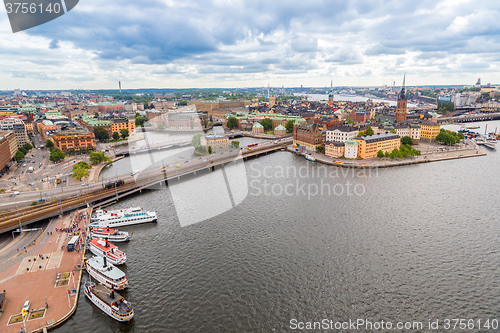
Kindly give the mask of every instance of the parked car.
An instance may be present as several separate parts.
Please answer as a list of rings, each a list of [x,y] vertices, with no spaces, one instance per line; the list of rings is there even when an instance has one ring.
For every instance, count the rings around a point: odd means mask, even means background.
[[[83,183],[82,186],[88,186],[88,183]]]

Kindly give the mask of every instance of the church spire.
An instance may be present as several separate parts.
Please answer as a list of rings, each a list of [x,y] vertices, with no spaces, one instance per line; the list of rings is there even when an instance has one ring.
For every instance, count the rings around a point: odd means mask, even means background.
[[[399,98],[397,99],[406,100],[405,87],[405,79],[406,73],[404,73],[404,75],[402,87],[400,92],[399,97]]]

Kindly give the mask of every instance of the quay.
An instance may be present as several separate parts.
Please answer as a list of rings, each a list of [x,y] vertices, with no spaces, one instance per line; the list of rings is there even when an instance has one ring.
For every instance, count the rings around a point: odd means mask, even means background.
[[[16,249],[16,243],[6,249],[5,255],[10,255],[15,259],[0,269],[0,284],[5,292],[3,312],[0,316],[0,331],[7,333],[19,333],[22,327],[24,332],[43,332],[61,324],[69,318],[76,310],[80,288],[84,255],[85,228],[86,222],[90,220],[91,208],[71,212],[51,221],[32,246],[25,248]],[[68,252],[66,248],[67,241],[75,234],[73,232],[59,231],[63,229],[69,229],[72,225],[79,228],[80,243],[74,251]],[[21,310],[26,300],[31,302],[28,314],[23,318]]]

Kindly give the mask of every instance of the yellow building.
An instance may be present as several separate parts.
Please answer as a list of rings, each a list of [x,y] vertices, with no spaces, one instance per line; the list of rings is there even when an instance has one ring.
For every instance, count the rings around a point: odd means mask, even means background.
[[[401,138],[397,134],[389,133],[382,133],[378,134],[370,135],[356,138],[352,139],[358,143],[358,157],[363,159],[367,159],[377,157],[377,153],[380,149],[384,152],[391,152],[395,149],[399,149],[401,145]]]
[[[326,142],[325,143],[325,155],[330,157],[337,158],[344,156],[345,144],[344,142],[334,141],[328,141]]]
[[[33,121],[31,121],[31,119],[27,118],[29,119],[23,119],[23,124],[24,122],[26,132],[32,134],[34,131],[33,125]]]
[[[129,133],[129,135],[133,134],[135,131],[135,120],[132,120],[124,118],[116,118],[111,121],[111,131],[112,133],[116,132],[121,135],[121,130],[124,129],[128,129]]]
[[[428,141],[433,141],[440,132],[441,126],[438,124],[431,121],[426,120],[422,120],[421,122],[420,120],[421,130],[421,140]]]

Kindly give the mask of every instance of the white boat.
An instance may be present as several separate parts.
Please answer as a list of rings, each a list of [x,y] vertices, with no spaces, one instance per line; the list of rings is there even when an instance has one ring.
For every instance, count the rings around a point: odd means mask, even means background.
[[[99,228],[114,227],[132,225],[150,222],[155,222],[157,218],[156,212],[145,212],[141,207],[136,207],[120,210],[111,211],[101,210],[97,210],[96,213],[92,219],[93,221],[90,225],[91,228],[97,227]]]
[[[316,160],[313,156],[309,155],[306,155],[305,158],[310,161],[313,162],[317,161]]]
[[[130,302],[126,301],[121,295],[103,285],[97,285],[94,283],[89,281],[84,283],[84,292],[90,301],[105,313],[114,319],[121,322],[128,322],[134,317],[134,311]]]
[[[126,277],[124,272],[117,268],[113,264],[107,263],[107,259],[99,256],[94,256],[96,257],[91,258],[86,261],[86,269],[90,276],[92,276],[94,279],[108,287],[113,289],[120,290],[125,289],[128,285],[128,281]]]
[[[106,257],[109,262],[115,265],[120,265],[125,263],[127,259],[125,253],[119,250],[117,246],[112,244],[107,240],[99,238],[98,239],[94,239],[89,242],[89,250],[96,255],[102,257]]]
[[[112,242],[123,242],[127,241],[131,238],[130,237],[128,232],[118,231],[118,229],[110,229],[109,226],[105,228],[95,228],[91,229],[91,238],[93,239],[98,238],[102,238],[107,239]]]

